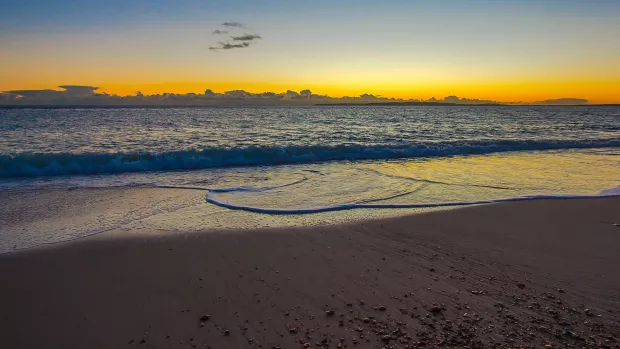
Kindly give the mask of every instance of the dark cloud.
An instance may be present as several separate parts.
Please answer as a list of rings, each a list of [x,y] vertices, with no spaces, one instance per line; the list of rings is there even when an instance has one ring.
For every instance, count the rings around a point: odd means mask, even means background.
[[[73,85],[62,85],[58,87],[65,89],[65,93],[72,96],[86,96],[93,95],[97,92],[94,92],[100,88],[98,87],[93,86]]]
[[[263,38],[258,34],[239,33],[241,28],[246,28],[244,25],[238,22],[222,22],[223,29],[217,29],[212,32],[214,35],[218,35],[229,34],[232,30],[232,34],[236,32],[236,36],[232,35],[229,37],[227,42],[221,41],[218,42],[218,46],[213,46],[209,47],[209,50],[227,50],[241,48],[245,48],[250,46],[250,42],[261,39]]]
[[[233,35],[232,40],[237,41],[251,41],[253,40],[262,39],[262,37],[256,34],[245,34],[241,36],[234,36]]]
[[[459,104],[466,104],[470,105],[485,104],[498,104],[498,102],[490,100],[472,99],[464,98],[460,98],[457,96],[452,95],[450,96],[444,97],[443,100],[429,100],[427,101],[434,102],[446,103]]]
[[[217,50],[221,49],[226,50],[240,48],[244,48],[250,46],[250,44],[249,42],[245,42],[238,44],[234,44],[222,42],[219,42],[220,47],[209,47],[210,50]]]
[[[225,22],[221,24],[226,27],[234,27],[243,28],[246,27],[242,24],[238,22]]]
[[[100,88],[93,86],[71,85],[63,85],[58,87],[64,90],[53,90],[49,89],[41,90],[25,90],[5,91],[8,93],[19,96],[24,97],[38,98],[71,97],[84,97],[93,96],[97,93],[95,91]]]

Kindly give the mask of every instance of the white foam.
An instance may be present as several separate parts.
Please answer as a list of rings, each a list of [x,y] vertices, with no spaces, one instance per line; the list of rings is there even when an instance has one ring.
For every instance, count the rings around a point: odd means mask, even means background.
[[[616,196],[620,195],[620,186],[617,187],[601,191],[599,195],[602,196]]]

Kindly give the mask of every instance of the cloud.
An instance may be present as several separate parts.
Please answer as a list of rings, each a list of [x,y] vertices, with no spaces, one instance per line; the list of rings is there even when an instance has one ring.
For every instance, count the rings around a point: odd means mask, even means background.
[[[60,85],[62,86],[57,86],[64,89],[66,94],[73,96],[91,96],[95,94],[97,92],[94,92],[100,88],[98,87],[93,86],[73,85]]]
[[[246,27],[242,24],[238,22],[234,22],[234,21],[232,22],[226,22],[222,23],[223,26],[228,27],[234,27],[242,28]]]
[[[234,44],[222,42],[219,42],[220,47],[209,47],[210,50],[217,50],[221,49],[226,50],[240,48],[244,48],[250,46],[250,44],[249,42],[245,42],[238,44]]]
[[[100,88],[93,86],[71,85],[63,85],[58,87],[64,90],[54,90],[50,89],[38,90],[26,90],[4,91],[17,96],[35,98],[53,98],[68,97],[72,98],[87,97],[96,95],[95,91]]]
[[[232,39],[234,41],[250,41],[260,39],[262,39],[262,37],[256,34],[245,34],[241,36],[233,36]]]
[[[209,47],[209,50],[228,50],[232,49],[245,48],[250,46],[250,42],[258,40],[263,38],[258,34],[251,34],[245,33],[241,34],[239,28],[246,28],[244,25],[238,22],[222,22],[223,29],[217,29],[212,32],[213,35],[218,35],[229,34],[232,30],[232,33],[238,33],[237,36],[232,35],[228,38],[226,42],[222,41],[218,41],[218,46],[213,46]]]

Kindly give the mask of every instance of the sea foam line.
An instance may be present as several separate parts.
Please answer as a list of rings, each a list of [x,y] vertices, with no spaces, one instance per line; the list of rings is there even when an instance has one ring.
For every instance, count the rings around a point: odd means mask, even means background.
[[[588,199],[620,196],[620,190],[616,190],[604,191],[599,194],[593,195],[534,195],[488,200],[448,202],[430,203],[379,204],[375,203],[353,203],[310,208],[288,209],[269,208],[241,205],[237,205],[218,200],[212,195],[222,192],[216,189],[208,192],[205,197],[206,202],[222,207],[234,210],[240,210],[257,213],[280,215],[301,214],[307,214],[336,211],[359,209],[365,208],[371,209],[431,208],[469,206],[475,205],[508,202],[554,199],[566,200],[575,199]],[[373,200],[373,202],[384,200],[384,198]],[[227,188],[225,192],[231,192],[231,188]]]

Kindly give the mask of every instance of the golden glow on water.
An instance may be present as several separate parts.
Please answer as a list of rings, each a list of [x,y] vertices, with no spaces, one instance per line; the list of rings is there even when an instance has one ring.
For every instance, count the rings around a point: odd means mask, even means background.
[[[613,188],[620,185],[620,152],[609,150],[526,152],[489,154],[482,156],[454,157],[386,163],[379,166],[380,171],[393,175],[453,184],[449,186],[436,185],[428,192],[419,194],[434,201],[440,196],[449,201],[470,200],[478,198],[500,198],[529,195],[557,193],[582,195],[587,194],[597,194],[602,190]]]
[[[304,176],[308,180],[280,188],[253,192],[243,191],[232,191],[213,194],[217,201],[240,206],[292,210],[355,204],[399,205],[486,201],[536,195],[597,195],[602,191],[620,186],[620,153],[612,148],[603,150],[526,152],[402,160],[355,163],[340,162],[301,166],[292,166],[279,172],[280,184],[298,180]],[[312,172],[305,172],[305,168],[312,168]],[[259,188],[264,183],[256,183]]]
[[[188,183],[193,187],[274,186],[285,184],[307,175],[310,179],[298,185],[260,193],[243,192],[223,194],[220,198],[232,203],[259,207],[290,208],[352,203],[364,199],[373,199],[420,189],[410,194],[375,203],[424,203],[487,200],[539,194],[572,194],[591,195],[620,185],[620,153],[616,148],[548,152],[522,152],[395,161],[337,162],[245,169],[233,169],[135,174],[126,180],[140,182],[140,176],[166,177]],[[79,189],[70,191],[41,188],[38,195],[45,199],[33,201],[31,210],[49,212],[47,203],[57,195],[72,195],[70,210],[72,219],[42,222],[29,220],[20,223],[19,231],[29,231],[26,235],[4,234],[5,240],[0,239],[0,252],[47,242],[87,235],[98,229],[117,227],[122,230],[164,231],[168,234],[175,231],[203,231],[211,229],[247,229],[275,227],[327,225],[376,218],[392,217],[410,213],[427,212],[435,208],[409,209],[362,209],[326,212],[303,215],[267,215],[239,210],[232,210],[205,203],[205,191],[125,187],[109,187],[114,181],[113,176],[81,178],[91,185],[108,187],[108,190]],[[80,178],[58,178],[60,185],[79,186]],[[404,180],[415,177],[418,181]]]

